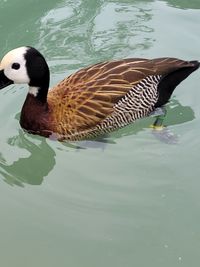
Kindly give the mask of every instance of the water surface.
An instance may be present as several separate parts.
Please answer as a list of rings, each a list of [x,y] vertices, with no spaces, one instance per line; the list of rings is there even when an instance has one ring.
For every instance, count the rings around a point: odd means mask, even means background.
[[[132,266],[142,267],[147,266],[157,267],[174,266],[195,267],[199,265],[200,229],[200,193],[199,143],[200,121],[200,72],[195,72],[174,91],[172,100],[167,107],[168,113],[165,123],[170,131],[178,136],[178,144],[172,145],[161,142],[152,132],[149,125],[153,122],[152,118],[143,119],[117,132],[110,134],[106,140],[97,142],[61,143],[25,133],[19,126],[20,111],[27,92],[26,86],[11,86],[0,92],[0,211],[1,215],[0,232],[0,265],[6,267],[44,267],[67,266],[73,267]],[[179,0],[157,1],[118,0],[72,1],[7,0],[0,2],[0,29],[1,33],[0,44],[1,49],[0,57],[10,49],[23,45],[31,45],[40,50],[46,57],[51,71],[51,86],[68,75],[85,66],[102,61],[128,57],[145,57],[149,58],[165,56],[179,57],[187,60],[200,59],[199,46],[200,0],[185,1]]]

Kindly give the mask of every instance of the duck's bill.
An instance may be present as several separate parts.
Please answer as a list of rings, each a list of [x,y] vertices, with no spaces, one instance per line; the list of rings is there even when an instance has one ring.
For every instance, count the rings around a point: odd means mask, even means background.
[[[13,84],[13,81],[12,81],[6,77],[3,70],[1,70],[0,73],[0,89],[2,89],[6,87],[11,84]]]

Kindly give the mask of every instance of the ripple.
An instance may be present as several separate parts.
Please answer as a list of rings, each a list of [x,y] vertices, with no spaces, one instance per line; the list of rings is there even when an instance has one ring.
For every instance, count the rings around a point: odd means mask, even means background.
[[[87,2],[81,1],[74,2],[68,1],[63,6],[59,6],[50,11],[37,22],[40,33],[38,48],[41,49],[50,61],[50,66],[54,69],[58,68],[57,72],[63,72],[67,70],[75,70],[81,67],[100,61],[109,59],[126,57],[139,51],[147,49],[151,46],[154,41],[151,37],[153,29],[148,26],[148,21],[151,20],[152,14],[151,9],[136,6],[131,3],[124,4],[120,3],[107,3],[99,1],[93,5],[87,5]],[[57,66],[58,60],[62,63]],[[105,19],[109,16],[109,20]]]

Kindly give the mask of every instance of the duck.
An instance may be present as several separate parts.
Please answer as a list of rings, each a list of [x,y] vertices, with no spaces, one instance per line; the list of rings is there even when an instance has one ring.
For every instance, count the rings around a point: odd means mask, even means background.
[[[27,95],[21,111],[20,120],[20,124],[23,129],[28,132],[46,137],[56,136],[57,140],[67,140],[74,141],[99,137],[123,127],[139,119],[149,116],[168,103],[173,92],[177,85],[199,68],[200,64],[198,60],[187,61],[175,58],[167,57],[150,59],[140,58],[129,58],[98,63],[88,67],[81,69],[67,77],[49,90],[50,74],[48,65],[43,55],[36,48],[29,46],[22,46],[14,49],[8,52],[2,59],[0,63],[0,90],[12,84],[27,84],[29,87]],[[159,116],[158,116],[155,125],[159,122],[160,124]]]

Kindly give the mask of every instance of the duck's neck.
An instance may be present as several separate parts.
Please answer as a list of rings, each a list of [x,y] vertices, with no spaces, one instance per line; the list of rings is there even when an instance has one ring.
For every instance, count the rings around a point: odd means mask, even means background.
[[[38,110],[36,109],[46,110],[48,106],[47,100],[47,96],[42,100],[41,101],[40,89],[39,92],[37,87],[29,87],[29,91],[26,97],[26,99],[23,106],[23,110],[25,108],[27,110]],[[37,115],[39,114],[34,114]]]
[[[41,104],[46,104],[47,102],[47,98],[49,86],[49,79],[45,80],[47,81],[43,81],[43,83],[39,86],[35,85],[30,83],[29,85],[29,89],[28,96],[29,94],[31,95],[37,99]]]
[[[47,65],[46,63],[46,67],[43,66],[43,72],[33,72],[33,69],[29,74],[30,77],[32,77],[29,84],[29,90],[25,101],[22,109],[20,121],[21,126],[27,130],[31,131],[32,132],[41,131],[45,129],[46,127],[46,121],[49,114],[47,99],[49,84],[49,70]],[[39,73],[41,76],[38,77]]]
[[[43,90],[45,89],[40,87],[34,86],[30,86],[29,89],[27,97],[30,95],[34,97],[37,101],[39,103],[43,104],[47,103],[47,99],[48,89]]]
[[[42,96],[38,93],[35,97],[36,92],[37,92],[36,88],[32,87],[27,95],[27,96],[22,109],[20,119],[20,123],[23,128],[31,132],[41,132],[47,128],[46,123],[48,121],[49,111],[48,105],[47,101],[41,101],[40,97]]]
[[[49,87],[50,77],[50,73],[49,68],[44,58],[39,52],[32,48],[27,52],[26,56],[29,60],[28,59],[26,63],[27,73],[30,78],[29,87],[29,94],[33,95],[38,101],[44,104],[47,102],[47,96]]]

